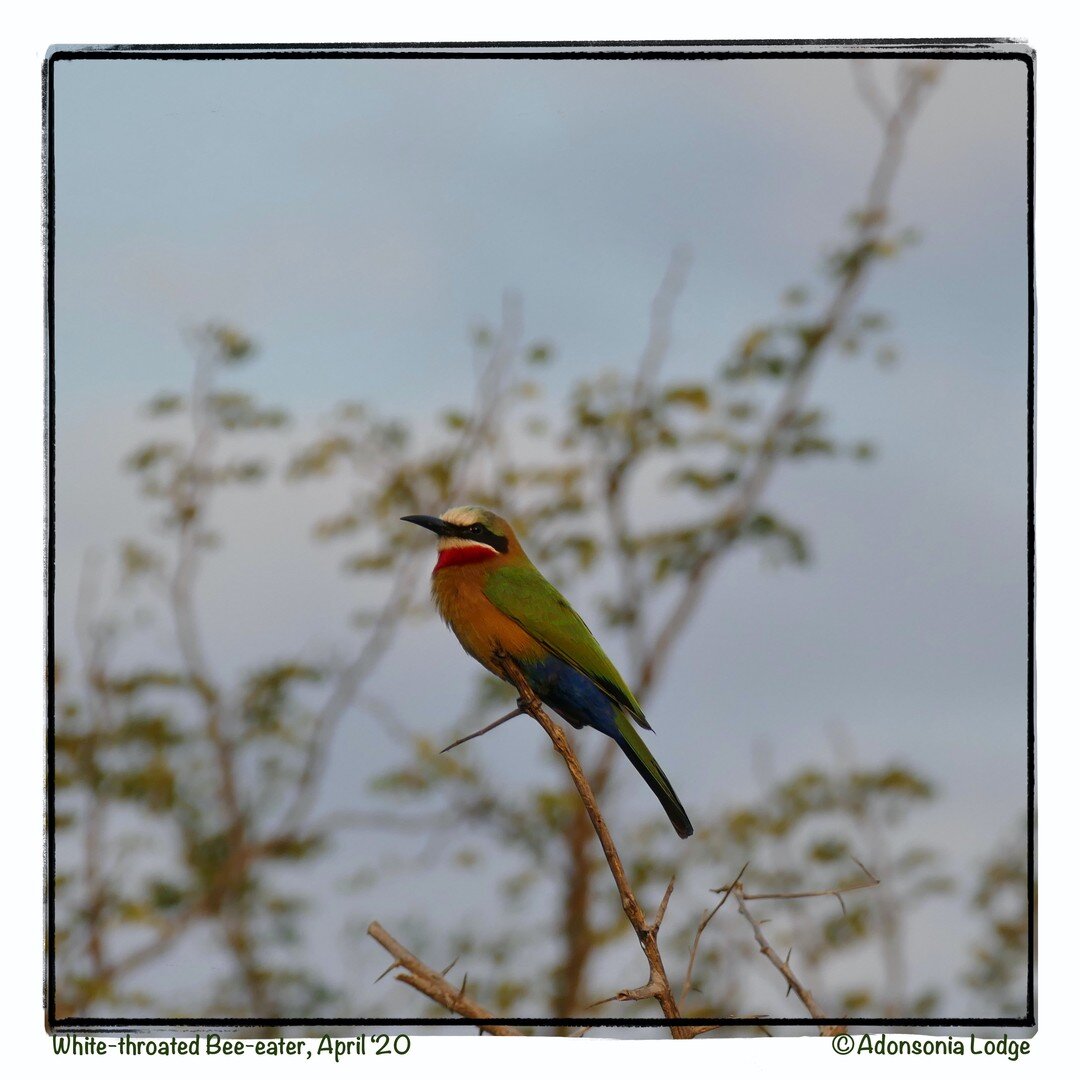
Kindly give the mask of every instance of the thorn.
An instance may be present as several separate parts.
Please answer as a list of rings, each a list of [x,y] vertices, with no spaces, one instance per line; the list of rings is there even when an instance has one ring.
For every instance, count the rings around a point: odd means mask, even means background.
[[[724,893],[725,895],[719,906],[722,906],[730,894],[740,882],[749,865],[749,859],[740,870],[735,879],[730,885],[723,887],[711,890],[714,893]]]
[[[659,930],[675,885],[676,876],[673,874],[669,882],[661,902],[658,908],[656,917],[654,921],[651,925],[651,929],[655,932]]]
[[[458,961],[460,959],[460,955],[459,955],[439,973],[445,977]]]
[[[380,981],[388,974],[401,964],[395,960],[392,964],[381,973],[374,981],[376,984]]]
[[[586,1009],[593,1009],[610,1002],[618,1000],[620,996],[616,995],[605,999],[602,999],[585,1006]]]
[[[788,965],[791,957],[792,949],[793,948],[789,947],[784,963]],[[785,999],[789,996],[792,989],[792,983],[788,980],[788,986],[787,990],[785,994]]]
[[[880,884],[880,880],[876,875],[869,871],[865,865],[857,858],[852,854],[849,853],[849,856],[870,880],[876,884]]]
[[[841,907],[843,913],[846,917],[847,913],[846,906],[842,896],[839,892],[834,893]]]

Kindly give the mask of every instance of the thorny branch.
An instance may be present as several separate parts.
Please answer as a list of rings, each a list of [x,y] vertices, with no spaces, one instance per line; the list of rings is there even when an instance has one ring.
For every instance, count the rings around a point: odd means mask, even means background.
[[[795,976],[790,966],[790,955],[782,960],[765,937],[761,922],[752,915],[746,905],[750,901],[787,899],[792,900],[826,896],[834,896],[846,912],[841,894],[880,885],[880,880],[855,857],[850,856],[866,876],[866,880],[821,890],[762,893],[748,893],[741,880],[749,864],[744,864],[733,882],[714,891],[723,895],[718,904],[702,918],[694,940],[680,1004],[689,992],[693,967],[701,935],[713,917],[730,897],[734,894],[739,912],[750,924],[760,950],[786,980],[790,991],[794,991],[815,1019],[824,1020],[828,1015],[820,1006],[812,994]],[[821,1023],[818,1028],[823,1036],[839,1035],[846,1029],[842,1026]]]
[[[509,656],[503,654],[495,657],[507,679],[519,691],[519,708],[509,715],[529,714],[541,725],[565,763],[589,820],[596,834],[621,900],[624,912],[636,934],[649,966],[649,979],[643,986],[621,991],[610,1000],[633,1001],[655,998],[669,1021],[681,1019],[659,949],[657,939],[675,883],[674,876],[669,882],[654,919],[650,921],[636,896],[611,834],[599,808],[595,795],[578,759],[561,728],[548,715],[518,667]],[[699,1033],[693,1028],[676,1026],[671,1028],[673,1038],[687,1038]],[[418,986],[423,992],[463,1015],[477,1015],[464,1012],[429,991],[430,987]],[[510,716],[499,719],[497,725]],[[403,982],[410,980],[399,975]]]
[[[831,889],[807,891],[775,892],[767,893],[743,893],[743,899],[749,901],[787,899],[802,899],[827,896],[835,897],[846,914],[846,909],[842,897],[844,893],[875,887],[881,884],[880,880],[866,868],[864,864],[853,856],[850,856],[866,876],[866,880],[848,884]],[[738,878],[730,885],[714,890],[718,894],[723,893],[725,898],[738,882]],[[745,865],[739,876],[746,870]]]
[[[440,752],[445,753],[465,743],[481,736],[522,714],[523,708],[518,707],[483,727],[452,742]]]
[[[637,898],[593,791],[577,757],[562,730],[545,712],[539,700],[512,659],[504,655],[496,658],[507,678],[518,690],[523,709],[541,725],[565,763],[599,841],[620,897],[624,913],[634,930],[649,965],[649,981],[642,987],[620,991],[614,998],[618,1000],[641,1000],[655,997],[668,1020],[680,1019],[681,1015],[675,1001],[657,942],[658,933],[674,886],[674,879],[670,882],[654,920],[649,921]],[[688,1033],[682,1027],[672,1027],[673,1038],[686,1038]]]
[[[791,970],[789,958],[781,958],[766,939],[761,924],[746,907],[747,902],[766,900],[797,900],[833,895],[844,908],[842,894],[880,885],[879,879],[852,855],[853,860],[865,874],[866,880],[840,885],[829,889],[763,893],[747,893],[741,881],[748,865],[744,865],[732,883],[714,891],[723,894],[720,901],[704,914],[694,937],[680,997],[675,1001],[657,939],[675,884],[675,876],[670,879],[654,917],[650,922],[637,898],[592,789],[578,759],[561,728],[550,718],[513,660],[503,654],[495,658],[507,678],[519,691],[519,708],[496,722],[494,726],[524,712],[538,721],[564,761],[601,846],[625,914],[637,936],[649,967],[649,980],[641,987],[623,990],[612,996],[593,1003],[592,1008],[611,1001],[635,1001],[656,998],[667,1020],[682,1020],[682,1009],[691,988],[693,971],[702,935],[719,910],[733,894],[740,914],[749,922],[761,952],[783,976],[814,1018],[823,1021],[829,1016]],[[368,932],[403,963],[406,956],[419,968],[408,967],[414,977],[399,975],[400,979],[461,1016],[492,1018],[484,1009],[467,999],[461,1008],[463,990],[455,994],[445,981],[432,982],[433,972],[391,939],[376,922]],[[672,1026],[672,1038],[689,1039],[713,1030],[715,1025],[687,1025]],[[831,1036],[847,1030],[842,1026],[820,1023],[821,1035]],[[493,1033],[518,1034],[513,1028]]]
[[[692,987],[692,976],[702,935],[709,924],[726,902],[730,893],[730,887],[719,902],[710,910],[706,910],[697,928],[690,951],[687,968],[679,1001],[680,1010],[684,1005],[687,997]],[[739,872],[732,887],[740,881],[749,864],[746,863]]]
[[[780,958],[765,937],[760,923],[751,913],[747,907],[742,885],[737,882],[731,890],[735,897],[739,912],[751,925],[755,939],[761,952],[784,977],[790,989],[794,991],[803,1003],[813,1018],[824,1021],[828,1015],[820,1006],[809,990],[797,979],[787,961]],[[832,1036],[843,1033],[846,1029],[842,1026],[821,1023],[818,1028],[822,1036]]]
[[[372,922],[366,932],[395,958],[395,962],[383,975],[399,967],[406,969],[396,976],[397,980],[411,986],[450,1011],[476,1020],[480,1029],[492,1035],[505,1036],[519,1036],[523,1034],[520,1030],[502,1024],[485,1022],[497,1020],[496,1016],[465,995],[465,982],[457,989],[443,977],[449,969],[439,972],[427,966],[398,942],[377,922]]]

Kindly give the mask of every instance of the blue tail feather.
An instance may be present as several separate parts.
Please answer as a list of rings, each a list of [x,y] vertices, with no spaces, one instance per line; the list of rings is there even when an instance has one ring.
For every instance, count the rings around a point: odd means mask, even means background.
[[[658,798],[680,836],[686,837],[692,834],[693,828],[669,781],[636,732],[629,720],[622,717],[620,709],[585,676],[556,657],[549,657],[521,666],[525,677],[541,701],[577,729],[586,726],[597,729],[615,741]]]
[[[595,728],[612,738],[617,738],[618,707],[585,676],[556,657],[550,656],[522,667],[527,681],[540,699],[576,728],[587,726]]]

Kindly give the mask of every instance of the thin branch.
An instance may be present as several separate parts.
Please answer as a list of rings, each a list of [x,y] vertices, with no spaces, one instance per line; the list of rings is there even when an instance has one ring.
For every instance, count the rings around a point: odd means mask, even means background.
[[[692,1027],[688,1029],[688,1037],[693,1038],[720,1028],[725,1025],[715,1024],[703,1025]]]
[[[858,59],[853,61],[852,67],[856,91],[868,109],[881,126],[887,126],[890,116],[890,109],[871,72],[869,62],[864,59]]]
[[[524,715],[524,710],[518,707],[495,721],[478,730],[460,738],[443,748],[439,753],[444,753],[491,731],[506,722],[520,715]]]
[[[830,889],[788,892],[756,893],[741,893],[745,901],[792,899],[802,899],[827,896],[835,897],[845,911],[842,894],[873,887],[879,886],[882,882],[865,867],[866,866],[852,855],[852,859],[866,875],[867,880],[844,885]],[[716,894],[724,893],[724,899],[738,881],[738,877],[735,882],[730,885],[711,890]]]
[[[644,986],[619,992],[614,999],[627,1001],[655,998],[668,1020],[682,1019],[673,995],[657,942],[660,919],[653,923],[649,922],[634,892],[618,851],[579,761],[561,728],[550,718],[514,661],[503,653],[494,659],[504,672],[508,681],[517,688],[524,708],[543,728],[564,761],[594,829],[620,896],[624,913],[636,934],[649,966],[649,980]],[[672,1037],[679,1039],[686,1037],[683,1027],[672,1027]]]
[[[689,956],[687,968],[679,1001],[679,1007],[682,1009],[692,986],[692,975],[701,938],[704,931],[717,913],[725,904],[730,894],[730,886],[720,901],[710,910],[706,909],[696,931]],[[740,870],[733,885],[739,882],[749,865],[747,861]]]
[[[698,1036],[724,1027],[728,1027],[728,1030],[737,1030],[721,1024],[706,1024],[688,1028],[688,1038],[694,1038]],[[755,1024],[747,1023],[747,1028],[751,1028],[759,1031],[764,1035],[768,1037],[772,1037],[772,1033],[768,1031],[764,1025],[760,1023]],[[740,1017],[737,1019],[751,1021],[757,1018],[754,1016]]]
[[[292,800],[275,831],[286,832],[295,829],[303,820],[314,803],[320,779],[324,771],[333,734],[338,723],[354,699],[361,686],[391,645],[398,625],[409,605],[419,574],[419,553],[404,561],[398,569],[386,600],[375,619],[371,631],[353,660],[340,672],[330,694],[314,717],[307,754]]]
[[[375,619],[370,632],[354,658],[339,674],[329,695],[315,716],[307,753],[293,798],[274,831],[285,832],[295,829],[310,812],[325,768],[331,742],[336,728],[364,683],[393,643],[398,628],[411,603],[422,569],[421,548],[399,565],[387,598]],[[512,293],[503,297],[501,327],[487,364],[478,377],[474,405],[476,420],[463,434],[450,456],[450,499],[455,502],[466,491],[468,468],[479,451],[492,442],[501,407],[506,397],[505,374],[519,349],[523,330],[520,301]]]
[[[661,925],[666,912],[669,901],[674,889],[676,877],[673,873],[658,908],[656,916],[651,926],[655,931],[659,931]]]
[[[707,576],[719,559],[734,546],[756,506],[775,467],[782,442],[780,436],[801,407],[826,348],[845,321],[866,284],[869,259],[860,259],[840,278],[835,293],[816,324],[817,333],[808,340],[791,377],[762,430],[757,453],[724,510],[717,516],[713,541],[705,546],[690,568],[682,592],[654,638],[642,671],[642,682],[653,683],[675,643],[704,596]],[[936,79],[937,67],[917,64],[909,70],[904,88],[884,128],[883,144],[868,185],[863,209],[858,216],[857,249],[870,248],[880,240],[887,218],[887,206],[905,145],[907,132],[918,108],[923,91]]]
[[[395,962],[388,971],[400,966],[406,970],[396,976],[397,980],[411,986],[453,1013],[476,1020],[480,1029],[492,1035],[507,1036],[521,1036],[522,1032],[515,1028],[491,1022],[496,1016],[464,994],[465,982],[458,988],[447,982],[441,973],[427,966],[397,941],[377,922],[372,922],[366,932],[394,958]]]
[[[789,964],[776,953],[764,935],[761,922],[754,917],[746,905],[742,885],[736,881],[730,889],[730,893],[734,895],[739,912],[750,925],[757,943],[761,952],[785,979],[790,990],[794,991],[814,1019],[824,1021],[828,1015],[820,1006],[812,994],[795,976]],[[819,1030],[822,1036],[833,1036],[842,1033],[846,1030],[845,1026],[820,1023]]]
[[[632,668],[638,674],[644,669],[647,643],[644,619],[645,591],[627,505],[627,489],[631,470],[642,454],[642,444],[638,434],[658,373],[669,351],[675,307],[685,286],[691,260],[690,250],[681,248],[674,251],[650,308],[648,337],[639,361],[627,413],[627,432],[618,454],[604,466],[603,502],[620,581],[620,595],[631,616],[626,628]],[[634,689],[639,695],[647,693],[649,686],[638,679]]]
[[[678,300],[685,286],[692,258],[690,248],[680,247],[673,252],[661,283],[650,307],[650,318],[648,338],[639,361],[633,394],[632,407],[635,411],[642,407],[670,347],[673,314]]]

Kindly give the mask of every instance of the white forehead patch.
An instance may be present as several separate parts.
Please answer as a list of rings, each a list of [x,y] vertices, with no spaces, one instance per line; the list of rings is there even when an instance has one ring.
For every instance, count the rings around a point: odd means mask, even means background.
[[[476,508],[469,505],[447,509],[441,516],[444,521],[457,526],[466,526],[476,523],[481,520],[482,513]]]

